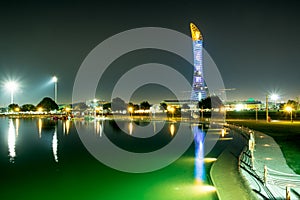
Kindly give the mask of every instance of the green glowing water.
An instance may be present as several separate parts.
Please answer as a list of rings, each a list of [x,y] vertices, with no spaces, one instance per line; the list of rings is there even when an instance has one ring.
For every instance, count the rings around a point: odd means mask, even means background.
[[[49,119],[16,119],[0,118],[0,142],[1,199],[44,200],[49,199],[82,199],[87,200],[91,199],[136,200],[146,199],[153,200],[168,199],[172,200],[193,199],[216,199],[214,188],[205,183],[203,185],[195,184],[194,171],[194,145],[191,146],[180,159],[168,166],[160,170],[154,172],[138,174],[127,173],[114,170],[104,165],[90,155],[81,142],[74,126],[75,122],[53,121]],[[144,145],[145,149],[158,148],[169,141],[172,137],[166,124],[163,133],[162,141],[154,141],[150,148]],[[76,122],[88,127],[92,134],[100,135],[99,129],[93,122]],[[118,132],[113,123],[106,121],[103,124],[106,130]],[[116,140],[120,145],[126,147],[128,141],[124,140]],[[142,151],[142,146],[138,146],[133,149],[137,152]]]

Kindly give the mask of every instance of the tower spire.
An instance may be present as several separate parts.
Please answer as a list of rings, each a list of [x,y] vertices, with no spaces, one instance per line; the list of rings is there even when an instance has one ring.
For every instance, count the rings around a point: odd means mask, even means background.
[[[193,41],[199,40],[203,40],[202,34],[201,33],[197,27],[192,23],[190,23],[190,28]]]
[[[191,99],[191,100],[195,101],[199,101],[207,97],[207,89],[204,78],[203,73],[203,64],[202,66],[203,58],[202,52],[203,46],[203,38],[201,33],[197,27],[192,23],[190,23],[190,27],[192,38],[193,44],[194,64],[193,86],[192,90]]]

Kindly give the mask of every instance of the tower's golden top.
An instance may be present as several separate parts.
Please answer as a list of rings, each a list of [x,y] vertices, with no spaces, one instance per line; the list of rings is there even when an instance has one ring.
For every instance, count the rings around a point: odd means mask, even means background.
[[[191,34],[192,36],[193,41],[198,40],[203,40],[202,34],[201,33],[197,27],[192,23],[190,23]]]

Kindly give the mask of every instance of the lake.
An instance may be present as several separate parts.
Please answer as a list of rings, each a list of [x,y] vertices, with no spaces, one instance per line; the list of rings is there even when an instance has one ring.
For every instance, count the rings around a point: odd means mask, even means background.
[[[67,121],[61,120],[57,121],[45,118],[32,118],[24,119],[0,117],[0,133],[1,199],[44,199],[99,199],[112,200],[127,199],[133,200],[147,199],[151,200],[162,199],[178,200],[187,199],[217,199],[214,187],[210,185],[207,175],[211,163],[205,162],[202,142],[206,135],[201,126],[187,122],[129,120]],[[118,147],[127,151],[139,153],[155,151],[170,143],[176,134],[180,125],[183,131],[193,134],[195,139],[182,156],[170,165],[156,171],[144,173],[130,173],[116,170],[97,160],[86,148],[79,136],[76,127],[82,130],[96,141],[102,141],[104,134]],[[135,131],[146,126],[156,134],[152,136],[145,132],[145,137],[137,137]],[[210,155],[217,154],[214,150]]]

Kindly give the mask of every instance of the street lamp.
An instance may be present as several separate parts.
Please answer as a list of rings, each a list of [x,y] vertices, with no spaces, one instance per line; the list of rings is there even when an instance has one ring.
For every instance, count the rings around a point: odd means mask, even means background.
[[[58,80],[56,76],[54,76],[52,77],[52,81],[54,84],[54,100],[57,104],[57,82]]]
[[[279,99],[279,98],[278,94],[272,93],[270,96],[271,100],[274,101],[275,108],[277,108],[276,104],[278,99]]]
[[[293,122],[292,115],[293,108],[290,106],[286,106],[285,110],[288,112],[290,112],[290,118],[291,122]]]
[[[10,81],[5,84],[5,88],[10,91],[11,95],[11,104],[15,103],[14,102],[14,93],[18,88],[18,84],[14,81]]]
[[[130,113],[130,117],[132,117],[133,109],[133,107],[128,107],[128,112]]]
[[[173,106],[169,106],[168,105],[167,110],[172,113],[172,118],[174,118],[174,116],[175,108]]]

